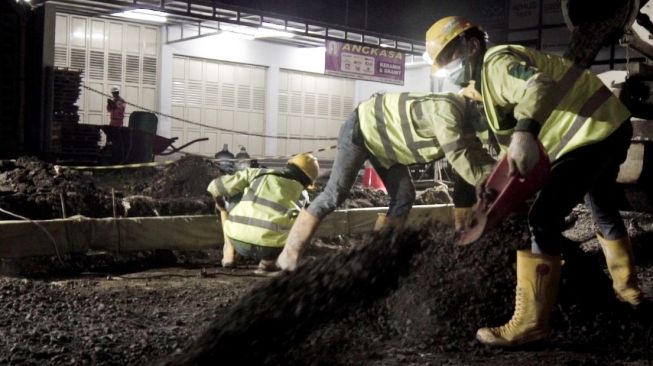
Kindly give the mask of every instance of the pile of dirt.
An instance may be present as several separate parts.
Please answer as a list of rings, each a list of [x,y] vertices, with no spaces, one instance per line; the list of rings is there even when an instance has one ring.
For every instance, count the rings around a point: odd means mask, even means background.
[[[449,204],[453,202],[449,189],[446,184],[440,184],[433,187],[427,189],[422,192],[417,196],[414,204],[417,205],[446,204]]]
[[[477,327],[503,325],[513,313],[515,278],[515,250],[527,248],[528,232],[522,221],[511,221],[471,246],[461,247],[453,245],[451,231],[435,224],[417,231],[408,230],[391,236],[386,233],[369,237],[362,244],[344,254],[320,260],[256,288],[214,323],[183,355],[177,356],[170,364],[194,364],[216,359],[254,363],[279,364],[362,364],[391,359],[403,363],[441,363],[443,359],[454,363],[500,364],[501,351],[480,346],[473,338]],[[596,250],[584,252],[577,243],[569,241],[565,246],[563,274],[557,304],[551,317],[556,337],[541,351],[521,353],[518,359],[525,355],[534,362],[546,359],[555,363],[593,362],[597,364],[612,363],[616,360],[646,360],[650,351],[651,308],[634,311],[616,300],[606,273],[603,256]],[[639,246],[650,240],[650,233],[640,232],[634,238],[638,253],[652,251]],[[648,269],[642,270],[650,278]]]
[[[80,215],[91,217],[104,217],[111,216],[113,211],[112,200],[110,192],[96,188],[92,176],[84,172],[68,169],[57,172],[52,164],[45,163],[33,157],[20,157],[15,162],[3,161],[0,165],[0,207],[20,215],[33,219],[42,219],[63,218],[63,206],[67,216]],[[9,216],[0,213],[0,219],[16,219]]]
[[[160,170],[151,168],[110,171],[81,171],[64,167],[58,168],[33,157],[22,157],[14,161],[0,161],[0,207],[31,219],[52,219],[64,217],[62,204],[65,209],[66,216],[79,215],[90,217],[111,217],[114,213],[121,217],[134,217],[212,214],[214,204],[206,189],[210,181],[221,174],[219,169],[208,160],[200,157],[187,156]],[[13,219],[7,215],[0,214],[0,219]]]
[[[347,209],[352,208],[379,207],[385,207],[389,205],[389,196],[384,191],[371,189],[366,187],[357,186],[353,186],[348,197],[339,208]]]
[[[206,189],[210,182],[222,174],[218,166],[208,159],[197,156],[186,156],[165,167],[143,190],[141,194],[155,198],[187,198],[208,197]]]

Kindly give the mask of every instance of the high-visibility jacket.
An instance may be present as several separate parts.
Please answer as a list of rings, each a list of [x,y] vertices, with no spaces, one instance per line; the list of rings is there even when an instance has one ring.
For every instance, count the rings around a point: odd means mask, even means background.
[[[523,130],[534,132],[538,136],[552,161],[577,148],[598,142],[606,138],[622,124],[630,115],[629,111],[591,71],[574,66],[572,62],[561,57],[530,49],[517,45],[504,45],[491,48],[485,53],[482,70],[482,96],[489,125],[494,131],[503,150],[507,149],[512,131]]]
[[[248,168],[231,175],[223,176],[214,180],[220,195],[226,198],[237,196],[242,193],[242,198],[229,212],[227,221],[223,225],[226,235],[232,239],[254,245],[270,247],[283,247],[286,241],[290,229],[307,196],[303,185],[297,181],[281,175],[281,173],[268,169]]]
[[[384,167],[388,168],[397,163],[405,165],[430,162],[446,157],[456,171],[470,184],[476,185],[491,171],[495,162],[483,147],[480,136],[487,138],[487,125],[481,121],[474,106],[468,105],[469,101],[463,97],[452,93],[388,93],[376,95],[358,105],[358,119],[365,146]]]

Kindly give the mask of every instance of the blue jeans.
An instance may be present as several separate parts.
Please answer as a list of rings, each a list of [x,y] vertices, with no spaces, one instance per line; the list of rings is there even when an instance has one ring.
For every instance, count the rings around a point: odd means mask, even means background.
[[[625,160],[632,133],[632,125],[628,119],[604,141],[579,148],[563,156],[552,164],[550,180],[539,193],[529,213],[529,226],[531,233],[533,251],[551,255],[559,255],[562,251],[564,220],[574,207],[584,199],[586,205],[591,212],[594,220],[604,238],[612,240],[627,236],[627,230],[618,209],[619,201],[616,180],[620,164]]]
[[[319,194],[307,209],[309,213],[318,218],[322,219],[334,210],[347,198],[361,168],[366,160],[370,160],[383,182],[390,197],[389,209],[387,215],[393,217],[406,217],[409,213],[415,199],[415,188],[407,166],[400,164],[395,164],[389,168],[383,168],[371,153],[365,148],[358,124],[358,112],[354,110],[340,129],[338,141],[338,148],[329,179],[323,192]]]
[[[255,261],[266,260],[276,260],[279,255],[283,249],[283,247],[269,247],[251,244],[243,242],[230,238],[233,246],[236,252],[240,255],[245,258],[251,259]]]

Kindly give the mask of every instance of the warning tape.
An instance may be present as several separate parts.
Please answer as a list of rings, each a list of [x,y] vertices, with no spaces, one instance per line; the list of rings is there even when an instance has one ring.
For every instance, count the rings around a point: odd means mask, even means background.
[[[174,163],[179,160],[168,160],[166,161],[158,162],[138,163],[114,165],[92,166],[79,166],[55,165],[54,168],[57,172],[61,169],[90,170],[100,170],[123,169],[149,167],[153,167],[167,165]],[[196,156],[204,158],[211,161],[223,162],[226,161],[233,161],[235,162],[240,161],[286,159],[296,155],[295,154],[291,155],[266,156],[260,157],[251,157],[247,159],[227,158],[211,158],[203,155],[185,152],[179,152],[185,155]],[[314,154],[329,150],[336,149],[338,145],[331,145],[331,146],[307,152],[304,153],[308,154]]]
[[[173,163],[177,160],[168,160],[170,161],[156,162],[141,163],[127,164],[114,165],[94,166],[79,166],[57,165],[54,166],[55,171],[62,168],[72,169],[79,170],[99,170],[122,169],[131,168],[152,167],[164,165],[168,165]]]
[[[143,111],[149,112],[158,115],[189,124],[211,129],[249,136],[253,136],[267,138],[290,140],[301,140],[324,141],[330,141],[337,140],[337,137],[301,137],[287,136],[269,135],[229,129],[208,125],[200,123],[177,117],[157,111],[135,104],[125,101],[125,103]],[[90,87],[82,83],[81,86],[86,89],[106,97],[112,98],[112,96],[96,89]]]

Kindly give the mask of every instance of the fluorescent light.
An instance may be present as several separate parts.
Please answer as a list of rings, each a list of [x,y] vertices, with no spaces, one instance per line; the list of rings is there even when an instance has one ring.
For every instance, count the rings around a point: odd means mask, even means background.
[[[125,11],[120,13],[111,14],[114,16],[121,17],[138,20],[154,22],[161,23],[165,23],[167,20],[167,13],[146,9],[138,9],[134,10]]]
[[[256,32],[254,36],[254,38],[293,38],[294,34],[289,32],[272,29],[264,28],[260,27]]]

